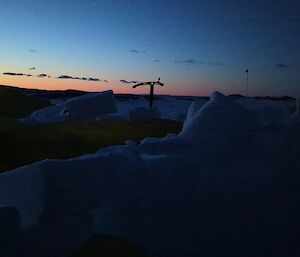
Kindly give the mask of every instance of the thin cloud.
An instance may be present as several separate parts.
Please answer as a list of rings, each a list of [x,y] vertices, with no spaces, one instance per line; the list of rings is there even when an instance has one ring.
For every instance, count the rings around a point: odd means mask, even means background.
[[[27,75],[22,73],[8,72],[4,72],[3,75],[16,76],[25,76]]]
[[[196,64],[197,61],[194,59],[187,59],[185,60],[175,60],[174,63],[191,64]]]
[[[102,80],[98,79],[100,78],[87,77],[89,78],[83,77],[75,77],[68,75],[60,75],[60,76],[56,78],[61,79],[68,79],[81,80],[88,81],[97,82],[102,82],[100,81],[108,82],[105,80],[106,81]]]
[[[146,52],[145,51],[141,51],[136,49],[130,49],[129,52],[137,54],[145,54]]]
[[[278,63],[274,65],[274,68],[279,69],[288,69],[291,67],[289,65],[282,63]]]
[[[101,81],[97,78],[89,78],[88,81]]]
[[[182,64],[193,65],[199,65],[216,66],[224,66],[225,64],[221,62],[205,62],[194,59],[187,59],[183,60],[175,60],[174,63]]]
[[[60,75],[60,76],[56,78],[60,79],[73,79],[73,77],[68,75]]]
[[[119,81],[125,84],[135,84],[139,82],[137,81],[133,81],[135,80],[129,81],[122,79]]]
[[[30,77],[34,75],[30,74],[20,73],[10,72],[4,72],[3,75],[14,76],[25,76]]]
[[[130,82],[123,79],[121,79],[120,82],[127,84],[131,83]]]
[[[29,52],[33,53],[37,53],[38,52],[34,49],[28,49]]]
[[[37,77],[42,78],[47,77],[51,77],[46,74],[38,74]]]
[[[138,50],[134,49],[130,49],[129,52],[139,54],[140,52]]]

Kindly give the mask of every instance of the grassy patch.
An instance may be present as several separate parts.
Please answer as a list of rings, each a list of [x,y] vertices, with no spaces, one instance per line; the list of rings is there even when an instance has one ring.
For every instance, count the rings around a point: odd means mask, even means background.
[[[50,105],[50,101],[40,99],[33,96],[29,96],[23,93],[20,89],[11,87],[0,86],[0,117],[11,118],[17,119],[19,118],[23,118],[30,114],[36,110]]]
[[[123,144],[125,140],[129,139],[137,141],[149,136],[156,137],[160,137],[164,136],[168,133],[178,133],[181,129],[181,123],[173,121],[163,120],[155,121],[143,121],[139,122],[121,121],[106,121],[92,122],[70,123],[46,125],[34,127],[24,127],[18,126],[0,130],[0,171],[8,170],[48,158],[55,159],[62,159],[74,157],[86,153],[93,153],[99,149],[112,145]]]
[[[161,137],[169,133],[178,133],[181,129],[181,124],[173,121],[165,121],[161,120],[157,121],[136,122],[122,121],[109,121],[70,123],[46,125],[33,127],[22,127],[18,119],[28,115],[34,111],[49,105],[49,101],[44,100],[24,94],[20,89],[11,87],[0,86],[0,172],[12,169],[44,159],[64,159],[73,157],[87,153],[93,153],[99,149],[112,145],[123,144],[125,140],[129,139],[137,141],[149,136],[157,137]]]
[[[133,243],[126,240],[113,237],[109,236],[96,236],[87,241],[82,247],[73,253],[70,257],[150,257],[150,255],[141,247]]]

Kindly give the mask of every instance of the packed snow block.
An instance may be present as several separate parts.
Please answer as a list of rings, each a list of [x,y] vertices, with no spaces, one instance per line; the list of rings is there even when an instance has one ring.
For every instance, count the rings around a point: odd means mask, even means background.
[[[191,121],[194,116],[202,107],[205,103],[203,100],[199,100],[194,102],[193,102],[190,106],[188,110],[188,112],[185,118],[183,126],[184,127]]]
[[[0,175],[0,207],[12,206],[16,208],[19,212],[21,217],[21,221],[22,227],[27,227],[36,224],[43,209],[43,198],[42,194],[43,180],[43,174],[40,173],[41,166],[43,162],[38,163],[16,169],[16,170],[4,173]]]
[[[72,250],[79,247],[84,241],[95,233],[93,218],[90,214],[93,209],[96,209],[104,205],[116,204],[121,208],[126,208],[138,200],[138,192],[142,186],[141,182],[145,174],[144,172],[145,168],[138,154],[130,147],[112,147],[102,150],[95,154],[82,156],[73,159],[61,161],[58,160],[48,161],[41,172],[46,174],[43,194],[44,206],[40,221],[40,226],[46,229],[45,232],[46,239],[52,235],[55,243],[51,245],[51,253],[46,256],[68,256]]]
[[[197,111],[198,108],[191,106],[188,116],[183,129],[179,136],[191,143],[196,144],[203,144],[210,145],[214,142],[217,142],[220,146],[224,143],[229,141],[242,142],[248,134],[258,129],[258,121],[255,115],[250,111],[244,108],[242,105],[235,102],[218,92],[214,92],[210,97],[210,101],[205,104]]]
[[[47,160],[42,171],[45,175],[43,190],[43,195],[44,205],[43,216],[47,217],[54,216],[58,213],[63,216],[91,210],[117,199],[126,197],[126,193],[128,189],[133,190],[134,186],[139,184],[143,176],[143,164],[138,154],[130,147],[112,147],[101,151],[95,154],[83,156],[77,158],[66,160]]]
[[[145,108],[147,107],[137,107],[136,109],[132,110],[129,111],[129,119],[133,121],[134,120],[150,120],[159,119],[161,118],[161,114],[159,110],[159,108],[155,107]]]
[[[23,120],[24,125],[34,125],[46,123],[59,123],[69,121],[94,120],[98,117],[117,112],[117,109],[114,96],[113,91],[109,90],[104,92],[96,93],[92,93],[85,95],[77,97],[72,98],[62,103],[52,106],[41,109],[34,112]],[[119,118],[113,117],[115,119]],[[106,118],[109,119],[109,116]]]
[[[65,107],[64,112],[69,114],[70,120],[87,120],[94,119],[99,116],[110,113],[114,113],[117,112],[116,104],[113,92],[112,90],[102,92],[98,93],[92,93],[70,99],[65,102]]]
[[[77,213],[92,209],[119,197],[126,197],[126,192],[134,190],[134,186],[137,186],[145,176],[144,172],[145,168],[142,160],[133,147],[124,146],[119,148],[115,147],[105,149],[96,154],[86,155],[67,160],[44,160],[0,175],[0,207],[13,206],[17,208],[20,213],[23,228],[36,224],[41,216],[45,217]]]
[[[168,134],[167,136],[160,138],[150,138],[148,137],[142,140],[139,145],[136,146],[136,148],[141,154],[160,155],[169,154],[182,155],[182,153],[187,151],[192,147],[186,141],[179,137],[175,134]]]
[[[28,126],[35,125],[43,123],[58,123],[65,122],[69,120],[69,116],[67,112],[64,112],[64,104],[59,104],[57,105],[48,107],[38,110],[34,112],[23,120],[23,123]]]

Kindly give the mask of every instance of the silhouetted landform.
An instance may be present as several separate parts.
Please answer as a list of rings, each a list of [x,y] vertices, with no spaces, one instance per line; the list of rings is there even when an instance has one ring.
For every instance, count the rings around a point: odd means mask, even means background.
[[[237,98],[243,98],[246,96],[239,94],[231,94],[227,96],[230,96],[228,97]]]
[[[260,100],[265,100],[282,101],[295,101],[296,99],[292,97],[288,96],[275,97],[269,96],[255,96],[253,97],[249,97],[247,98],[252,98]],[[246,96],[239,94],[231,94],[227,96],[230,96],[228,97],[235,98],[246,98]]]
[[[276,97],[266,96],[262,97],[256,96],[258,97],[254,97],[255,99],[264,100],[282,101],[295,101],[296,99],[292,97],[288,96]]]
[[[35,96],[37,97],[49,99],[60,99],[64,100],[75,97],[85,95],[89,92],[87,92],[76,90],[69,89],[67,90],[45,90],[29,89],[25,89],[25,92]]]
[[[46,107],[50,105],[50,100],[44,99],[26,94],[25,91],[15,87],[0,86],[0,118],[6,117],[7,118],[23,118],[25,117],[34,111],[38,109]]]
[[[0,85],[0,88],[5,88],[17,90],[33,96],[42,98],[47,99],[60,99],[65,100],[70,98],[84,95],[90,93],[90,92],[78,90],[71,89],[63,90],[48,90],[36,89],[24,88],[2,85]],[[149,96],[142,94],[115,94],[115,97],[119,100],[123,101],[128,100],[136,100],[140,98],[140,97],[144,97],[145,99],[149,100]],[[248,97],[260,100],[286,101],[295,101],[296,99],[292,97],[288,96],[275,97],[269,96],[256,96],[252,97]],[[211,98],[207,96],[176,96],[177,99],[192,101],[201,99],[202,100],[208,100]],[[238,94],[230,94],[229,97],[234,98],[246,98],[245,96]],[[155,99],[160,99],[161,95],[154,95]],[[101,91],[103,90],[98,90]]]
[[[211,97],[201,96],[190,97],[186,96],[177,96],[176,99],[181,100],[189,101],[202,100],[208,101],[210,98]]]

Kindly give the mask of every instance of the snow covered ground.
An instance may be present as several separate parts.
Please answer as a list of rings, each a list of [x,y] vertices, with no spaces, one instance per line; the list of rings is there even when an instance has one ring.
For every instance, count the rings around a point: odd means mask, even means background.
[[[281,101],[275,102],[252,100],[243,101],[230,98],[215,92],[208,101],[201,99],[197,102],[179,98],[162,97],[155,102],[164,118],[175,119],[183,115],[187,115],[182,132],[178,135],[169,135],[163,138],[146,138],[141,143],[129,142],[121,146],[108,147],[95,153],[67,160],[46,160],[11,171],[0,175],[0,207],[13,206],[19,211],[22,228],[12,238],[24,234],[27,238],[19,241],[19,248],[23,255],[30,256],[37,252],[40,256],[65,257],[91,236],[98,233],[112,235],[128,239],[140,244],[156,256],[180,256],[184,257],[201,256],[253,256],[294,257],[300,254],[299,240],[300,222],[300,160],[300,112],[291,115],[286,109],[295,103]],[[129,110],[148,104],[143,98],[136,100],[121,101],[117,103],[118,113],[121,117],[126,118]]]
[[[120,119],[130,119],[130,112],[137,110],[142,110],[142,108],[148,108],[148,101],[145,96],[142,95],[133,97],[115,97],[115,100],[111,98],[110,91],[104,91],[103,94],[107,94],[106,100],[100,93],[91,93],[87,95],[77,97],[66,100],[52,99],[51,102],[54,106],[49,107],[36,111],[24,120],[25,124],[31,125],[43,123],[49,123],[66,122],[70,120],[70,113],[73,109],[77,112],[81,110],[80,118],[77,114],[77,120],[83,120]],[[279,122],[285,118],[289,113],[288,108],[295,105],[295,102],[290,100],[283,100],[279,101],[250,98],[236,97],[230,97],[235,101],[241,103],[246,108],[256,112],[258,114],[261,121],[270,120],[272,119],[275,122]],[[159,109],[161,119],[166,119],[184,121],[186,117],[188,109],[193,102],[197,102],[197,108],[202,106],[208,101],[208,97],[191,97],[169,96],[163,95],[165,96],[157,96],[154,102],[154,106]],[[89,99],[96,99],[97,103],[92,102],[92,107],[88,107]],[[146,116],[152,117],[145,109],[145,114],[140,118],[144,120]],[[78,105],[82,98],[86,102],[84,106],[78,106]],[[72,110],[65,112],[72,103]],[[107,106],[110,106],[110,110],[102,109]]]

